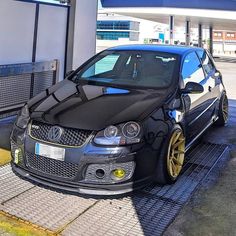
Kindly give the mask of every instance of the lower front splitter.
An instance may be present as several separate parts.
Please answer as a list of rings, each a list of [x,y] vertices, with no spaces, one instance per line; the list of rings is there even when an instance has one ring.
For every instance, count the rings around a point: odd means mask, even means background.
[[[100,185],[80,183],[76,184],[72,183],[67,183],[59,181],[57,181],[39,176],[31,172],[25,170],[19,167],[13,163],[11,163],[13,171],[19,176],[38,184],[46,185],[46,186],[58,189],[75,193],[91,195],[105,195],[103,196],[112,195],[120,195],[131,192],[135,190],[139,189],[145,186],[152,181],[152,177],[148,177],[134,182],[135,181],[130,181],[126,183],[110,184],[111,185],[100,184]]]

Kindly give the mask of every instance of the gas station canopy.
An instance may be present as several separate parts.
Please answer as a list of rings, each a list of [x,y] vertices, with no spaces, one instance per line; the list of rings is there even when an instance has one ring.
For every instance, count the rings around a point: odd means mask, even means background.
[[[205,28],[212,27],[216,30],[218,29],[221,30],[236,30],[236,0],[195,0],[191,1],[185,0],[131,0],[127,1],[117,0],[102,0],[102,4],[104,8],[108,8],[112,12],[123,15],[135,17],[162,23],[168,24],[170,15],[175,16],[175,26],[183,26],[183,23],[187,21],[191,21],[191,27],[197,26],[196,27],[200,24],[204,25]]]

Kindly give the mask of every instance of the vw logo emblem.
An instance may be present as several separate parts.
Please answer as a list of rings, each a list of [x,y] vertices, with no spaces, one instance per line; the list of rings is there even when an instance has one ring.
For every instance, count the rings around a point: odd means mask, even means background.
[[[48,135],[48,139],[51,141],[58,142],[60,139],[62,135],[64,130],[60,127],[56,126],[54,126],[49,130]]]

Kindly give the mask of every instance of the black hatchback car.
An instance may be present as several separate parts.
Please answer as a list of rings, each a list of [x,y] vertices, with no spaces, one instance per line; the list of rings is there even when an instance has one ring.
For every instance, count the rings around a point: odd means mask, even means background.
[[[200,48],[148,45],[135,45],[131,46],[120,46],[103,51],[92,58],[75,71],[68,75],[66,79],[46,90],[29,101],[20,112],[11,135],[12,167],[17,174],[33,181],[54,187],[79,193],[105,195],[120,194],[131,191],[153,181],[162,184],[172,183],[179,177],[184,161],[185,153],[195,141],[211,124],[225,125],[228,118],[228,101],[221,74],[216,68],[213,59],[206,50]]]

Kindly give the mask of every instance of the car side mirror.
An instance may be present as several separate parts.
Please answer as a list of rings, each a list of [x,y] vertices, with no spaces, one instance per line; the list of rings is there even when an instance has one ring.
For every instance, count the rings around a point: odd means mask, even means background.
[[[182,93],[187,94],[199,94],[203,92],[204,91],[204,87],[200,84],[195,82],[188,82],[185,87],[185,88],[181,90]]]
[[[67,77],[73,73],[75,71],[73,70],[66,72],[65,77]]]

